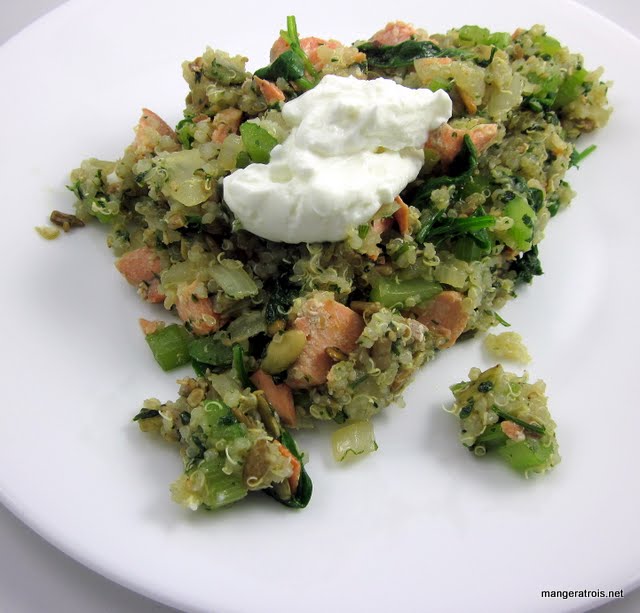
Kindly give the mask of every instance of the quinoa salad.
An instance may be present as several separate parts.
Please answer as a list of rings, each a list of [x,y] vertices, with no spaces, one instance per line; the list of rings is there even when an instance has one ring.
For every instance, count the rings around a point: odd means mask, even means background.
[[[538,25],[505,33],[470,24],[438,35],[399,21],[353,44],[299,35],[292,16],[272,46],[268,64],[251,74],[246,58],[210,48],[181,66],[188,89],[183,119],[173,127],[149,109],[143,109],[132,142],[117,161],[88,159],[72,172],[69,187],[76,199],[74,215],[54,211],[51,221],[65,230],[92,222],[105,224],[117,269],[143,300],[157,305],[158,320],[140,320],[148,346],[164,371],[192,363],[195,373],[178,380],[177,400],[146,399],[132,415],[142,431],[157,434],[178,447],[185,472],[170,486],[173,500],[192,509],[216,509],[239,501],[253,491],[262,491],[289,507],[306,507],[313,491],[303,452],[294,441],[295,429],[312,427],[317,421],[334,422],[333,453],[339,462],[377,449],[370,418],[400,399],[418,369],[455,343],[504,322],[499,309],[543,271],[538,248],[549,221],[567,207],[575,195],[564,175],[595,149],[575,144],[581,135],[605,126],[611,113],[602,69],[592,69]],[[396,88],[448,113],[422,131],[419,145],[376,140],[362,156],[417,169],[403,186],[377,189],[367,208],[347,201],[342,210],[329,214],[313,203],[325,202],[327,212],[347,191],[350,171],[338,181],[302,177],[303,195],[292,196],[291,209],[298,216],[301,199],[310,200],[309,217],[282,229],[294,214],[277,208],[285,199],[260,192],[264,176],[277,188],[292,178],[274,177],[288,151],[293,165],[312,95],[323,93],[338,104],[335,125],[346,131],[345,148],[361,137],[343,117],[363,117],[363,127],[379,120],[377,113],[340,100],[340,93],[365,82],[396,99]],[[558,462],[555,425],[548,414],[543,382],[532,384],[497,367],[484,373],[473,369],[470,380],[452,387],[456,401],[452,411],[461,421],[461,442],[479,455],[496,447],[516,470],[542,472]],[[352,151],[338,151],[326,165],[333,173],[340,171]],[[322,238],[322,224],[334,223],[330,240]],[[335,225],[344,213],[344,231]]]

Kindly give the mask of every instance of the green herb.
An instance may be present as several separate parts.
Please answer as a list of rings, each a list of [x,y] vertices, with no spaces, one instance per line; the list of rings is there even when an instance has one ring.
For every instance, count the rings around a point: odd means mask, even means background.
[[[281,31],[280,35],[290,48],[279,56],[270,65],[255,72],[255,76],[272,81],[281,78],[294,83],[301,89],[305,91],[313,87],[319,79],[318,72],[300,45],[295,16],[287,16],[287,31]],[[313,78],[309,80],[305,77],[306,72]]]
[[[498,416],[504,420],[512,421],[514,423],[521,426],[525,429],[533,432],[540,435],[544,434],[546,431],[545,427],[527,422],[512,415],[507,412],[500,409],[493,404],[492,409]]]
[[[67,185],[66,188],[72,192],[76,196],[78,200],[83,200],[85,196],[81,185],[81,181],[79,179],[71,185]]]
[[[397,260],[405,253],[411,248],[411,244],[407,242],[403,242],[398,248],[392,255],[392,260],[395,261]]]
[[[509,327],[512,325],[509,323],[500,316],[497,312],[493,312],[492,314],[494,318],[498,321],[498,323],[505,327]]]
[[[194,138],[194,125],[192,117],[186,117],[177,123],[175,130],[176,134],[179,141],[182,145],[184,149],[191,149]]]
[[[415,237],[416,243],[421,244],[425,243],[435,223],[444,217],[444,213],[441,211],[436,211],[430,215],[422,225]]]
[[[270,291],[270,296],[265,308],[265,317],[267,324],[271,324],[278,320],[285,319],[294,299],[298,296],[299,290],[290,283],[288,276],[285,272],[277,278]]]
[[[353,389],[362,383],[369,378],[369,374],[363,374],[356,378],[352,384],[349,386]]]
[[[153,418],[159,416],[159,410],[143,408],[139,412],[133,419],[133,421],[138,421]]]
[[[370,227],[368,224],[363,224],[358,226],[358,234],[359,238],[364,239],[367,235],[369,231]]]
[[[482,393],[486,393],[492,390],[494,386],[492,382],[490,381],[482,381],[478,386],[478,391]]]
[[[305,73],[305,64],[291,48],[277,57],[269,66],[256,70],[254,74],[260,78],[275,82],[278,78],[282,78],[288,81],[296,82],[304,77]]]
[[[459,415],[460,419],[464,419],[468,418],[471,414],[473,410],[473,404],[471,401],[470,403],[464,406],[460,411]]]
[[[239,344],[234,344],[232,350],[233,355],[232,358],[232,362],[233,368],[243,388],[251,388],[252,385],[247,373],[244,361],[244,352],[242,348]]]
[[[204,337],[193,340],[189,346],[189,353],[190,357],[200,363],[216,367],[221,367],[230,366],[233,361],[233,353],[231,347],[224,344],[221,340],[210,337]]]
[[[443,216],[433,218],[421,228],[416,237],[416,242],[422,243],[427,242],[434,242],[438,240],[455,240],[453,251],[457,258],[467,261],[475,261],[491,253],[492,243],[487,230],[495,225],[495,217],[488,215],[484,215],[482,209],[478,208],[471,216],[462,218],[447,218]]]
[[[543,272],[538,255],[538,246],[533,246],[530,250],[524,253],[513,262],[508,270],[514,271],[516,274],[516,281],[520,282],[531,283],[534,276],[538,276],[543,274]]]
[[[552,108],[556,110],[560,109],[578,98],[583,92],[585,88],[585,82],[588,72],[581,68],[576,70],[565,78],[559,87]]]
[[[188,331],[183,326],[176,324],[171,324],[152,333],[146,336],[146,340],[152,352],[155,359],[164,371],[168,371],[190,362],[189,348],[192,338]]]
[[[180,413],[180,418],[181,422],[183,425],[187,425],[190,423],[191,419],[191,415],[188,411],[184,411]]]
[[[570,166],[578,167],[582,161],[596,150],[596,145],[590,145],[581,152],[580,152],[574,147],[570,157]]]
[[[368,42],[358,45],[358,49],[366,54],[368,67],[372,69],[386,69],[406,67],[412,65],[415,60],[423,58],[438,57],[458,57],[466,59],[470,59],[473,55],[461,49],[442,49],[432,41],[424,41],[408,40],[396,45],[381,45],[375,42]]]

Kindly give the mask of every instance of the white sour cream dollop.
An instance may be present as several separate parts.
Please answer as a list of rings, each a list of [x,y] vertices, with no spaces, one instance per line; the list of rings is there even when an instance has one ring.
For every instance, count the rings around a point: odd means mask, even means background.
[[[423,147],[429,132],[446,122],[451,116],[451,100],[445,92],[406,88],[388,79],[365,80],[327,75],[316,87],[284,105],[282,112],[284,120],[292,130],[284,142],[272,149],[269,164],[252,164],[229,175],[223,181],[224,199],[246,230],[269,240],[290,243],[332,241],[343,240],[351,229],[370,220],[382,205],[390,202],[417,176],[424,161]]]

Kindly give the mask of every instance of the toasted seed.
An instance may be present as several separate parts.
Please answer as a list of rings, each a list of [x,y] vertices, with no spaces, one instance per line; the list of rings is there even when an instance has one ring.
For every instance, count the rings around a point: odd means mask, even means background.
[[[275,336],[279,332],[285,331],[286,323],[283,319],[279,319],[268,325],[267,330],[267,334],[271,336]]]
[[[256,427],[256,423],[251,417],[245,414],[237,407],[232,407],[231,410],[235,418],[240,422],[244,424],[247,428],[252,429]]]
[[[278,439],[281,433],[278,421],[271,406],[266,399],[263,391],[256,391],[255,395],[257,399],[257,410],[268,434]]]
[[[69,214],[54,210],[50,216],[50,221],[56,225],[63,228],[66,233],[70,228],[77,227],[84,227],[85,223],[75,215]]]
[[[382,308],[380,303],[371,302],[363,301],[352,301],[348,306],[353,310],[359,313],[371,313],[378,312]]]
[[[187,402],[190,407],[194,408],[200,404],[204,398],[205,394],[204,390],[200,388],[195,388],[197,389],[192,390],[187,398]]]
[[[328,356],[330,358],[336,362],[344,361],[348,359],[348,355],[343,351],[337,347],[334,346],[325,348],[325,352]]]

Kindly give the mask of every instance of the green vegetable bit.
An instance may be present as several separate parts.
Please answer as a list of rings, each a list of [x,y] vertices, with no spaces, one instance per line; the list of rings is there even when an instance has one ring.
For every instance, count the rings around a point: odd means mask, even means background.
[[[489,453],[496,453],[514,469],[524,473],[535,472],[544,473],[560,461],[555,433],[555,424],[548,411],[544,383],[540,381],[530,384],[525,373],[522,377],[505,371],[498,365],[483,372],[473,368],[470,373],[470,380],[450,387],[456,401],[451,412],[459,417],[461,442],[479,457]]]
[[[182,325],[172,324],[146,336],[146,340],[152,352],[155,359],[164,371],[168,371],[178,367],[189,363],[191,359],[189,348],[192,338],[189,332]]]
[[[244,359],[244,350],[239,344],[235,344],[232,349],[232,360],[233,368],[241,384],[245,388],[251,388],[252,385],[246,370]]]
[[[253,162],[267,164],[270,159],[270,152],[279,142],[265,130],[255,123],[245,122],[240,127],[240,132],[243,144],[249,156]]]
[[[509,247],[517,251],[528,251],[532,247],[534,231],[533,231],[537,216],[535,212],[524,197],[516,195],[505,206],[503,214],[513,220],[513,224],[509,229],[495,233],[501,240]]]
[[[224,344],[221,340],[210,337],[194,339],[189,346],[189,354],[191,358],[203,364],[218,367],[226,367],[231,365],[233,360],[233,353],[231,347]]]
[[[390,308],[400,308],[408,306],[414,306],[423,303],[439,294],[442,290],[442,286],[438,283],[434,281],[428,281],[421,278],[400,280],[396,275],[389,277],[381,277],[377,278],[372,281],[372,290],[370,296],[370,300],[374,302],[378,302],[384,306]]]
[[[570,165],[573,166],[578,167],[581,162],[587,157],[593,153],[597,149],[596,145],[590,145],[581,152],[579,152],[575,147],[573,150],[570,157]]]

